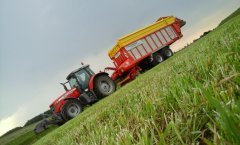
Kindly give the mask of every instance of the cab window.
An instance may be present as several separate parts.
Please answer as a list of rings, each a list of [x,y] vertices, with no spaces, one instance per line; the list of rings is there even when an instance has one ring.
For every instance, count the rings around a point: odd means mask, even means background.
[[[89,73],[85,72],[87,71],[83,69],[84,70],[81,70],[75,73],[76,76],[78,81],[80,84],[82,89],[84,89],[88,88],[88,84],[90,79],[90,77]]]

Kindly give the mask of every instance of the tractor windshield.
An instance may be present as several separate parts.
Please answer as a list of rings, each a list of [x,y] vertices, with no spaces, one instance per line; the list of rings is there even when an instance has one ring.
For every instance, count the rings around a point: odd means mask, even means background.
[[[89,67],[90,66],[86,66],[86,67],[81,68],[73,72],[68,76],[70,77],[67,77],[68,80],[71,88],[77,87],[77,88],[79,87],[80,89],[84,89],[88,88],[89,82],[92,75],[93,77],[94,73]]]
[[[73,88],[78,86],[78,84],[75,78],[70,78],[69,81],[70,87]]]
[[[76,77],[82,88],[83,89],[89,88],[88,87],[88,86],[90,78],[90,74],[84,69],[81,70],[75,73]]]

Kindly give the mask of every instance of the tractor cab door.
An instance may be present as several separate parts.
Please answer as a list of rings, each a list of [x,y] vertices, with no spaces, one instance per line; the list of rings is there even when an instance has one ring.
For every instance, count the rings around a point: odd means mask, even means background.
[[[94,73],[89,67],[85,67],[87,68],[82,69],[79,71],[75,73],[75,76],[77,81],[81,87],[81,89],[85,90],[86,89],[88,88],[89,82],[92,75],[93,77]]]

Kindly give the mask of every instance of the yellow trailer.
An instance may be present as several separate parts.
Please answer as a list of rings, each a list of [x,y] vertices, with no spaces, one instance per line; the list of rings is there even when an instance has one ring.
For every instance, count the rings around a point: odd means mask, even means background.
[[[177,21],[177,18],[172,16],[168,16],[170,17],[163,17],[159,19],[154,23],[150,25],[140,29],[123,37],[119,39],[116,45],[110,50],[109,50],[108,54],[111,59],[122,47],[126,46],[131,43],[134,42],[139,39],[154,32],[171,24],[172,24]]]
[[[109,57],[113,62],[116,68],[107,68],[115,71],[112,75],[112,79],[115,80],[119,78],[126,78],[122,80],[129,80],[129,77],[133,79],[140,70],[160,63],[174,54],[169,47],[173,43],[182,37],[181,28],[186,22],[173,16],[169,16],[167,17],[162,17],[152,24],[136,31],[123,37],[118,40],[116,44],[108,53]]]

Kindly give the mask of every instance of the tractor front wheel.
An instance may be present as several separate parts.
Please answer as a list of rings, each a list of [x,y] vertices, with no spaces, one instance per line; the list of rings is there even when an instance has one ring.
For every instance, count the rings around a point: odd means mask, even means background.
[[[98,98],[102,98],[107,96],[111,94],[116,90],[116,86],[114,82],[109,76],[105,75],[101,75],[97,77],[94,82],[94,90]]]
[[[65,104],[63,105],[62,110],[62,117],[63,117],[65,121],[67,121],[75,117],[81,113],[83,109],[81,105],[78,100],[67,100]]]

